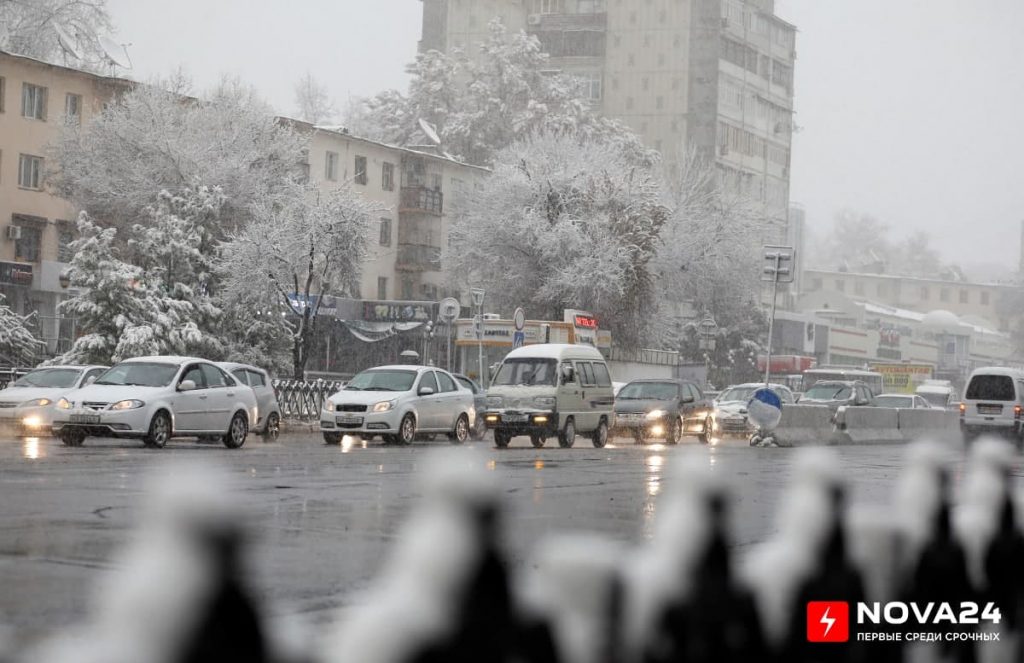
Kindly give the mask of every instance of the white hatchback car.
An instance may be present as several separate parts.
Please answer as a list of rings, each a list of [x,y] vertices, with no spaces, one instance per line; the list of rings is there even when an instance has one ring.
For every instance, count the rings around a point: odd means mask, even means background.
[[[0,425],[17,429],[21,433],[28,435],[49,434],[51,428],[55,403],[68,392],[86,385],[105,371],[108,367],[100,366],[49,366],[35,369],[20,378],[4,389],[0,391]]]
[[[100,375],[92,384],[67,394],[56,403],[53,430],[67,446],[80,446],[87,436],[100,436],[142,439],[147,447],[161,448],[173,437],[217,435],[229,449],[244,445],[251,422],[259,420],[256,397],[253,391],[213,363],[199,358],[164,356],[153,356],[126,360]]]
[[[359,373],[340,391],[332,395],[325,401],[320,418],[320,428],[326,444],[339,444],[344,435],[363,436],[382,435],[386,442],[408,445],[412,443],[418,434],[445,433],[454,444],[464,443],[470,434],[470,427],[476,416],[473,393],[461,385],[446,371],[429,367],[401,365],[379,367]]]
[[[236,378],[241,384],[249,386],[255,393],[257,400],[259,418],[252,426],[253,431],[273,440],[278,438],[280,432],[281,414],[280,406],[269,374],[264,370],[252,365],[229,362],[218,362],[217,364]]]

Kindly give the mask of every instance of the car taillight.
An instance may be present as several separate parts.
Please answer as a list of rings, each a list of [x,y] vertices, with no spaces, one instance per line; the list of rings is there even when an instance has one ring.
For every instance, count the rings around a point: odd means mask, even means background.
[[[966,412],[966,404],[964,403],[960,403],[959,407],[959,411],[961,416],[964,416]]]
[[[1022,410],[1022,406],[1018,404],[1014,406],[1014,413],[1015,419],[1019,419],[1021,418]]]

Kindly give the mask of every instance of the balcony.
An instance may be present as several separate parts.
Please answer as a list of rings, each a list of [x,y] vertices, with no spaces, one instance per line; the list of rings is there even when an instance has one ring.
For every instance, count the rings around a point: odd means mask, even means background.
[[[443,212],[443,195],[442,191],[420,186],[402,187],[401,192],[400,208],[399,212],[421,212],[440,216]]]
[[[441,254],[441,247],[418,244],[407,244],[399,243],[396,264],[396,269],[403,271],[419,272],[428,271],[440,271],[442,267]]]
[[[528,30],[532,32],[563,31],[605,31],[607,27],[607,12],[585,13],[535,14],[530,16]]]

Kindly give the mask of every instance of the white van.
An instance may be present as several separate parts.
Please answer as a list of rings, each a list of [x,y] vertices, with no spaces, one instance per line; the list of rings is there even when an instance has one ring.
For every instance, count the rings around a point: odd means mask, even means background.
[[[613,415],[614,399],[612,381],[605,359],[594,347],[584,345],[542,344],[515,349],[507,355],[495,373],[487,392],[486,425],[493,430],[496,446],[505,448],[514,436],[528,435],[534,447],[543,447],[548,437],[557,437],[560,447],[572,447],[578,434],[588,435],[596,448],[606,444]]]
[[[960,401],[958,392],[951,381],[946,380],[928,379],[916,388],[915,393],[923,398],[931,405],[936,408],[951,409],[958,407]]]
[[[1007,435],[1020,442],[1022,435],[1022,410],[1024,410],[1024,371],[1012,368],[992,367],[975,369],[971,374],[960,409],[961,428],[967,440],[984,433]]]

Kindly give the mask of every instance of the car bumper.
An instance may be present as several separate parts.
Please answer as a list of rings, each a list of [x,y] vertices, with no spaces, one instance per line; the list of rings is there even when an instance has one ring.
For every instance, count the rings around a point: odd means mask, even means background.
[[[329,412],[322,409],[320,417],[320,431],[326,433],[353,434],[393,434],[398,431],[402,417],[400,413],[394,410],[380,413],[368,412]]]
[[[142,437],[147,434],[151,418],[146,408],[114,412],[108,411],[81,410],[61,411],[55,414],[52,426],[53,432],[56,436],[66,429],[82,430],[89,436],[132,437]]]
[[[748,418],[744,416],[737,417],[733,416],[714,417],[712,427],[712,431],[714,435],[723,436],[746,436],[755,431]]]
[[[505,433],[510,433],[514,435],[523,435],[536,434],[553,435],[558,431],[559,427],[558,413],[550,411],[517,411],[487,410],[483,415],[487,428]]]
[[[669,417],[648,418],[644,415],[639,417],[619,413],[615,415],[612,428],[613,435],[642,435],[648,437],[664,437],[669,431]]]
[[[15,431],[20,435],[32,436],[49,434],[52,427],[52,411],[49,407],[37,406],[35,407],[27,407],[5,408],[0,412],[0,429],[7,431]]]
[[[1024,423],[1020,420],[979,416],[980,417],[961,417],[960,422],[961,430],[967,433],[982,434],[1009,435],[1020,436]]]

